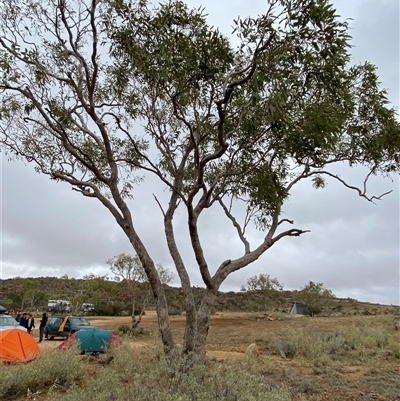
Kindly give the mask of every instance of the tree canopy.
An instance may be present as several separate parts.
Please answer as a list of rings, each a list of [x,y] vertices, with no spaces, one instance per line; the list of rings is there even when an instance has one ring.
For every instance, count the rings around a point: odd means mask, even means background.
[[[132,309],[131,313],[135,326],[139,324],[149,298],[151,294],[150,288],[144,290],[141,288],[141,295],[140,305],[138,309],[135,308],[138,300],[139,285],[142,284],[148,283],[147,276],[138,256],[134,254],[134,256],[123,253],[122,253],[106,261],[110,268],[111,272],[113,273],[116,281],[124,280],[127,283],[129,295],[132,303]],[[173,278],[173,274],[167,269],[160,264],[158,264],[156,268],[161,282],[161,284],[167,284],[171,282]],[[135,321],[135,314],[139,314],[139,320]]]
[[[276,302],[282,300],[282,296],[281,292],[283,291],[283,284],[279,282],[278,278],[272,278],[267,274],[261,274],[258,276],[253,276],[248,279],[245,285],[241,286],[241,291],[257,291],[261,293],[264,299],[264,310],[266,310],[269,302]]]
[[[294,221],[282,217],[285,202],[296,184],[308,178],[317,189],[323,187],[326,178],[335,179],[368,200],[380,199],[384,194],[373,196],[366,192],[369,175],[399,173],[400,130],[395,111],[388,103],[386,92],[381,89],[375,67],[369,63],[350,65],[350,39],[347,22],[339,18],[327,0],[269,0],[263,16],[235,20],[235,39],[226,37],[208,23],[204,9],[189,9],[182,1],[170,1],[154,6],[144,0],[81,0],[74,2],[63,0],[5,0],[0,8],[0,127],[2,148],[11,156],[33,162],[37,171],[55,180],[68,183],[83,196],[98,199],[114,217],[139,257],[156,300],[160,331],[167,356],[175,349],[164,290],[155,263],[135,226],[135,210],[129,202],[136,184],[150,175],[155,175],[169,191],[168,203],[163,204],[156,198],[164,224],[165,238],[185,295],[187,323],[183,345],[183,353],[194,352],[204,357],[211,311],[219,288],[228,275],[249,265],[284,237],[299,236],[308,231],[301,228],[283,228]],[[219,266],[209,266],[198,227],[205,210],[220,207],[243,245],[241,257],[222,255]],[[195,308],[188,266],[176,238],[173,220],[178,209],[187,215],[188,235],[198,269],[206,288],[199,309]],[[357,187],[336,174],[341,163],[366,166],[369,172],[364,182]],[[266,234],[259,243],[251,244],[245,230],[253,224]],[[240,222],[234,206],[242,202],[247,210],[244,222]]]
[[[307,305],[310,315],[313,316],[321,312],[325,302],[335,297],[333,293],[330,289],[325,288],[324,283],[314,283],[313,281],[309,281],[300,291],[295,291],[293,295],[293,300],[301,302]]]

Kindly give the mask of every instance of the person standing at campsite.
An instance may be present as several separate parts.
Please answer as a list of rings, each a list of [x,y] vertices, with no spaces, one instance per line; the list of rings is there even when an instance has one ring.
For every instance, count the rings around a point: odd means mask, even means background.
[[[34,319],[31,313],[28,316],[28,318],[26,324],[27,332],[30,333],[31,333],[32,329],[35,328],[34,321]]]
[[[40,320],[39,333],[39,343],[43,341],[44,331],[46,325],[48,320],[47,314],[45,313],[42,314],[42,319]]]
[[[27,323],[27,315],[26,313],[22,313],[22,316],[20,318],[19,324],[24,327],[26,327]]]
[[[21,313],[22,312],[18,311],[15,319],[16,319],[17,322],[20,323],[21,317]]]

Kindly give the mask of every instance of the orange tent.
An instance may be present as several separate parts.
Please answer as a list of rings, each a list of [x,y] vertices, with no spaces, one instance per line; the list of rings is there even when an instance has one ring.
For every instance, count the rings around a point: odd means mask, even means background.
[[[4,362],[27,362],[36,358],[40,351],[38,346],[36,342],[32,336],[26,332],[22,330],[16,329],[10,329],[8,330],[0,331],[0,359]]]

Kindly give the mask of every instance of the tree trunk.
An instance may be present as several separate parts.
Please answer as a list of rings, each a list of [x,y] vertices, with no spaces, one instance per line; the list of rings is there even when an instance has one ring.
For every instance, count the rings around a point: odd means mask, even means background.
[[[140,239],[132,227],[131,227],[125,231],[130,239],[131,243],[139,258],[145,271],[147,276],[156,302],[156,306],[158,321],[158,325],[166,357],[169,359],[173,358],[174,346],[174,342],[169,319],[168,308],[165,291],[159,277],[154,263]]]
[[[218,289],[206,289],[204,294],[202,298],[201,304],[197,314],[197,328],[195,337],[194,342],[194,352],[199,362],[204,362],[206,354],[206,346],[207,338],[209,330],[210,320],[212,311],[216,298]]]
[[[172,222],[179,198],[177,192],[173,191],[171,195],[171,198],[168,209],[164,217],[165,236],[170,254],[175,264],[176,269],[180,279],[184,296],[185,302],[186,322],[183,342],[182,353],[187,354],[193,352],[194,346],[194,340],[196,329],[197,314],[196,313],[196,307],[194,299],[189,276],[175,240],[174,228]],[[184,169],[184,157],[174,183],[174,188],[181,188],[182,184]]]
[[[135,315],[135,297],[133,297],[132,302],[132,311],[131,315],[134,319]]]

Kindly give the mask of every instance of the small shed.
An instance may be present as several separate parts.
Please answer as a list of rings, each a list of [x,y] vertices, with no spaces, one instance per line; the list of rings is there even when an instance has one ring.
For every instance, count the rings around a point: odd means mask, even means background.
[[[297,302],[290,302],[289,314],[297,314],[304,315],[309,313],[309,309],[308,305],[303,303]]]

